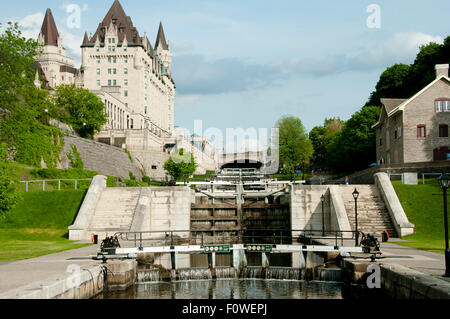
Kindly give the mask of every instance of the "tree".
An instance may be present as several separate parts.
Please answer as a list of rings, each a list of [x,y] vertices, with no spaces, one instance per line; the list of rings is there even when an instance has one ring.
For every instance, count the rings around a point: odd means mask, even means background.
[[[323,126],[317,126],[312,129],[309,135],[309,139],[311,140],[314,150],[312,159],[312,163],[315,168],[325,169],[329,168],[328,162],[327,149],[329,145],[334,139],[335,135],[341,131],[345,123],[339,118],[332,118],[328,119],[325,119]]]
[[[369,100],[366,104],[366,106],[374,105],[381,106],[381,98],[405,98],[409,97],[411,91],[408,86],[408,79],[410,76],[411,68],[409,65],[401,64],[396,64],[393,66],[389,67],[382,73],[378,82],[376,86],[376,91],[372,93],[372,94]]]
[[[376,131],[371,127],[379,120],[380,108],[376,106],[366,106],[360,111],[355,113],[345,124],[342,130],[336,134],[327,149],[328,162],[330,167],[336,172],[348,173],[367,168],[371,164],[376,162]]]
[[[48,91],[35,87],[34,82],[37,66],[34,59],[39,52],[39,47],[36,41],[23,38],[17,24],[8,23],[8,27],[0,36],[0,105],[3,110],[8,110],[0,118],[0,141],[7,144],[9,156],[15,161],[34,166],[40,167],[42,159],[50,167],[55,167],[63,144],[62,133],[56,128],[47,126],[47,118],[45,109],[51,109],[52,105],[48,98]]]
[[[184,149],[180,149],[179,151],[175,153],[165,162],[164,167],[166,171],[172,178],[175,181],[179,180],[183,177],[193,175],[197,167],[194,157],[192,153],[184,152]]]
[[[20,30],[17,23],[8,22],[8,26],[0,38],[0,104],[2,108],[10,110],[20,98],[24,90],[34,86],[33,82],[36,74],[36,66],[35,57],[39,52],[40,48],[38,44],[35,40],[22,38]]]
[[[88,90],[80,88],[77,88],[73,85],[61,85],[55,89],[55,94],[52,99],[57,111],[57,114],[51,114],[64,123],[70,124],[77,133],[82,137],[92,138],[95,133],[100,131],[107,121],[107,116],[105,112],[105,106],[100,98]]]
[[[0,146],[0,220],[4,217],[9,210],[16,204],[20,197],[16,191],[12,183],[14,180],[9,176],[8,171],[8,167],[9,163],[7,157],[7,149],[5,143],[1,143]]]
[[[284,116],[277,121],[276,126],[279,130],[279,145],[280,167],[284,167],[290,170],[297,166],[299,166],[304,163],[309,163],[313,152],[313,147],[311,142],[300,119],[293,116]]]
[[[380,98],[410,98],[426,86],[435,79],[435,64],[448,64],[450,61],[450,35],[445,39],[443,44],[431,43],[421,46],[419,51],[413,64],[409,65],[401,64],[394,65],[386,69],[381,75],[376,87],[365,106],[381,106]]]

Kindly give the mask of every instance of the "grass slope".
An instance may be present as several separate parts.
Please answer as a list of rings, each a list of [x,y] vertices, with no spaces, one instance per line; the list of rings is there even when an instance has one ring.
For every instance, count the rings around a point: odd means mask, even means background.
[[[71,225],[75,219],[80,206],[85,195],[86,191],[63,190],[63,191],[40,192],[22,193],[22,199],[7,215],[0,223],[0,261],[8,261],[32,258],[48,254],[87,246],[83,245],[75,244],[67,239],[68,232],[67,227]]]
[[[397,243],[398,244],[423,250],[441,253],[444,253],[445,243],[444,238],[444,227],[443,198],[442,191],[439,186],[437,180],[428,180],[425,185],[402,185],[400,181],[394,181],[393,185],[396,192],[408,217],[409,221],[415,225],[415,234],[402,238],[409,241]]]

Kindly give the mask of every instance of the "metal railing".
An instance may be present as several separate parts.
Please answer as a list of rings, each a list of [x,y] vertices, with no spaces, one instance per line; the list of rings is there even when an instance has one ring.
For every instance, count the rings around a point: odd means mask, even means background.
[[[49,179],[47,180],[38,180],[20,181],[20,183],[25,183],[25,191],[28,192],[29,190],[29,184],[32,183],[42,183],[42,191],[46,191],[46,185],[47,185],[52,182],[58,182],[58,191],[62,190],[61,189],[61,182],[74,182],[74,187],[76,191],[78,188],[78,182],[81,181],[92,181],[92,179]]]
[[[326,231],[324,235],[322,230],[269,229],[250,229],[243,230],[231,229],[225,230],[203,230],[149,231],[125,232],[118,232],[114,234],[120,240],[133,243],[134,247],[138,247],[142,248],[144,244],[149,246],[178,246],[214,244],[270,244],[293,245],[308,245],[319,244],[318,240],[322,239],[333,240],[335,247],[344,246],[344,239],[350,240],[355,238],[357,231],[348,231],[332,230]],[[352,240],[353,245],[355,241]]]

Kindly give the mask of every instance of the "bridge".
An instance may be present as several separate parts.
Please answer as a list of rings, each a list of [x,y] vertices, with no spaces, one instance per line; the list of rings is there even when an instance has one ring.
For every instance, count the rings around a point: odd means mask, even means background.
[[[207,266],[215,268],[218,255],[222,260],[227,259],[227,266],[240,268],[248,264],[248,258],[255,257],[261,259],[261,266],[268,266],[272,257],[278,254],[291,255],[291,267],[301,268],[307,264],[308,253],[336,253],[344,257],[348,257],[353,253],[363,253],[364,249],[360,246],[352,246],[344,245],[349,242],[344,240],[357,234],[353,231],[328,231],[322,234],[322,231],[304,230],[268,229],[260,230],[228,230],[224,229],[221,235],[216,233],[213,237],[210,230],[182,231],[176,231],[118,232],[113,237],[118,239],[120,247],[101,248],[107,259],[122,256],[129,258],[137,258],[137,254],[153,254],[167,257],[166,267],[171,269],[192,268],[189,255],[197,256],[202,255],[207,256]],[[323,245],[319,243],[320,239],[333,240],[333,245]]]

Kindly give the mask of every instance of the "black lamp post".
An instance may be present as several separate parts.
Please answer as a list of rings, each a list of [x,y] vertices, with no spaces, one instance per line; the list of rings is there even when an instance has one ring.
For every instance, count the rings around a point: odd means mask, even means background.
[[[448,225],[447,204],[447,190],[449,186],[450,178],[448,174],[444,173],[439,179],[440,185],[443,191],[444,201],[444,215],[445,237],[445,270],[446,268],[445,272],[444,277],[450,277],[450,250],[449,246]]]
[[[358,246],[359,237],[358,224],[357,206],[357,202],[359,195],[359,193],[355,187],[355,191],[352,194],[355,201],[355,246]]]
[[[325,223],[324,208],[325,196],[323,195],[321,196],[322,210],[322,235],[324,238],[325,234]]]

